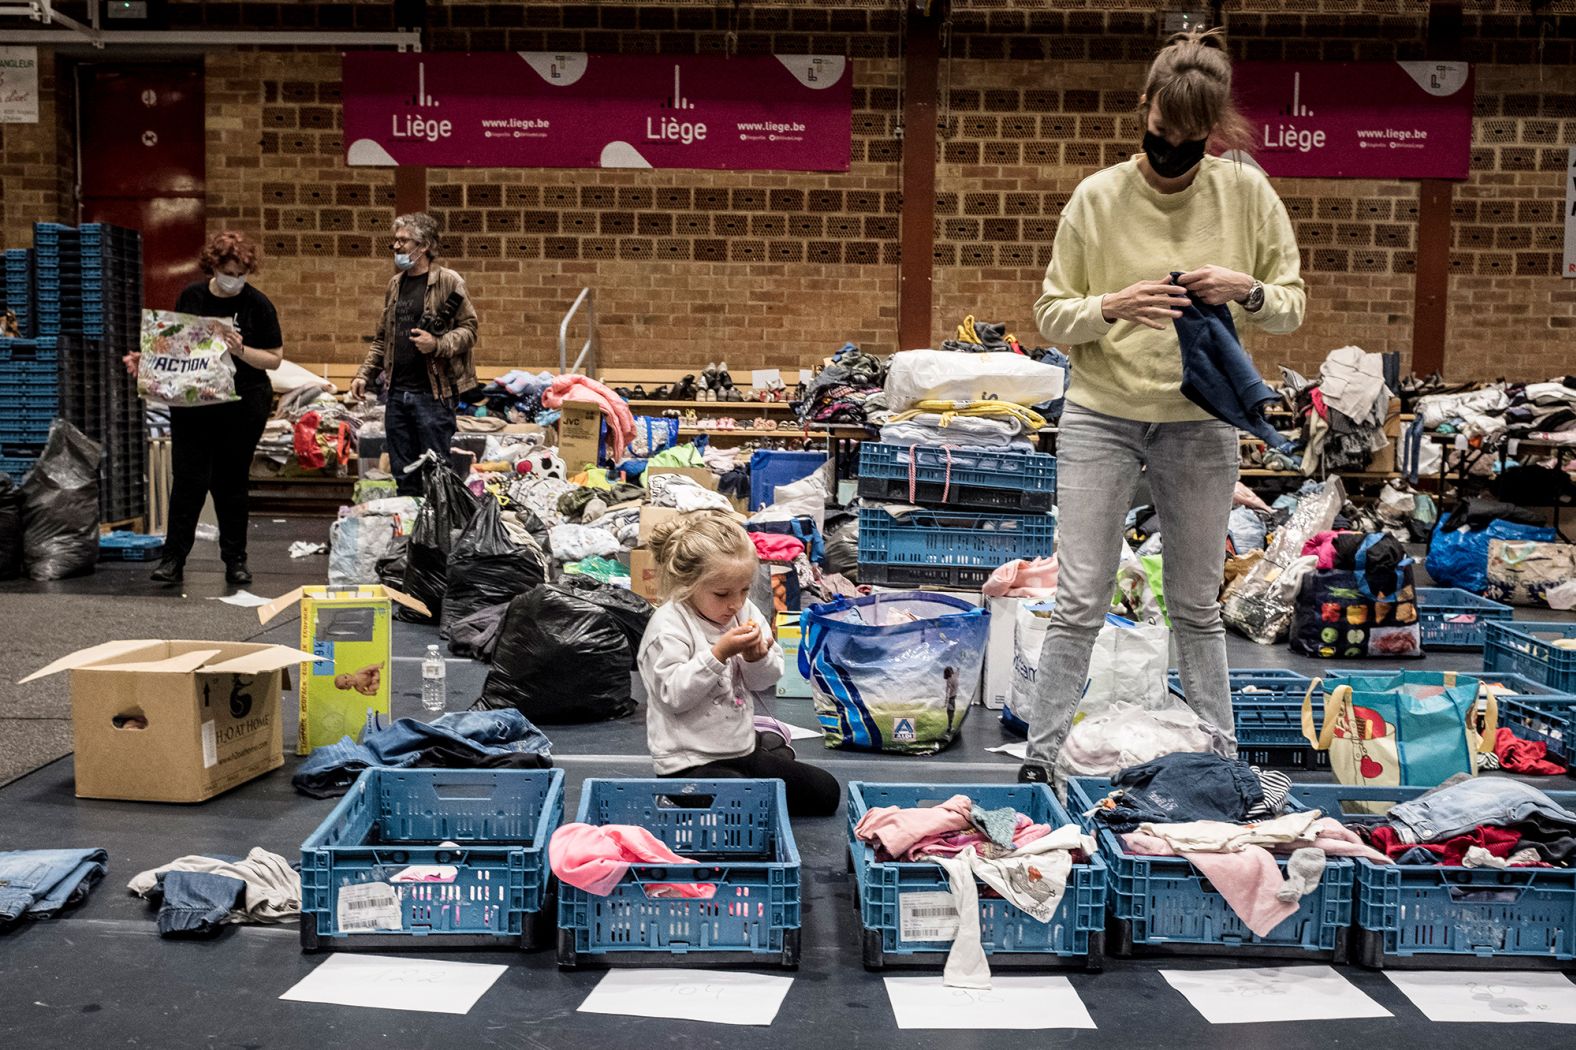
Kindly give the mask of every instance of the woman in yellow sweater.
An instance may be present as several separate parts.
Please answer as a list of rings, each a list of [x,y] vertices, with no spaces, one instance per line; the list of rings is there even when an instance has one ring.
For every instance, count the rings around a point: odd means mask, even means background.
[[[1233,728],[1224,635],[1218,603],[1226,528],[1239,463],[1236,431],[1183,396],[1181,347],[1174,323],[1192,295],[1208,306],[1228,304],[1235,319],[1277,334],[1295,330],[1302,321],[1305,295],[1293,232],[1286,210],[1261,170],[1249,163],[1207,154],[1207,147],[1246,148],[1252,133],[1230,100],[1231,62],[1212,34],[1182,34],[1161,51],[1150,68],[1140,103],[1146,126],[1142,154],[1084,179],[1063,210],[1035,318],[1045,338],[1068,348],[1073,368],[1058,445],[1059,583],[1056,605],[1036,678],[1040,685],[1020,781],[1049,781],[1083,693],[1092,649],[1112,593],[1123,523],[1144,470],[1159,514],[1164,545],[1164,588],[1187,699],[1201,716],[1229,734]]]

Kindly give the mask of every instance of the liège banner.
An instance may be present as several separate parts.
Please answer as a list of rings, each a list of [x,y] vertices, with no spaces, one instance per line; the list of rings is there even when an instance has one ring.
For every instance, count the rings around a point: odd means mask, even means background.
[[[852,66],[844,56],[671,56],[533,52],[447,53],[352,52],[344,54],[342,91],[347,162],[353,166],[640,168],[844,171],[850,166]]]
[[[1452,62],[1298,63],[1242,62],[1234,65],[1233,82],[1237,103],[1256,131],[1253,157],[1271,176],[1391,179],[1467,179],[1472,135],[1473,79],[1469,64]]]

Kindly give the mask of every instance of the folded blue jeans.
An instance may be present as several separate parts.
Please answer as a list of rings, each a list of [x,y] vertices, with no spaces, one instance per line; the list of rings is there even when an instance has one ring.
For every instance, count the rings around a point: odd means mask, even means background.
[[[21,850],[0,853],[0,926],[14,922],[25,914],[31,918],[51,918],[64,907],[80,903],[104,875],[108,859],[107,852],[101,849],[56,849],[52,850]]]
[[[1480,825],[1507,826],[1536,815],[1546,822],[1566,825],[1576,834],[1576,814],[1555,802],[1535,787],[1509,778],[1479,776],[1442,788],[1390,808],[1387,816],[1402,841],[1414,843],[1432,843],[1463,834]]]
[[[202,872],[171,871],[160,877],[160,885],[163,899],[157,917],[157,927],[162,937],[204,937],[216,935],[233,911],[244,908],[246,884],[243,880],[228,876]]]

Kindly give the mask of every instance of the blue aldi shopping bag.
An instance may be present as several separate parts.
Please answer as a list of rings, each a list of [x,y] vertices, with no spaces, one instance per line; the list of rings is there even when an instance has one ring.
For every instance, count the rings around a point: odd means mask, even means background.
[[[917,591],[874,595],[854,600],[843,598],[803,610],[799,668],[811,685],[814,704],[827,747],[912,754],[932,754],[948,746],[958,734],[980,690],[990,614],[956,597]]]
[[[1322,683],[1315,679],[1304,698],[1303,731],[1313,748],[1330,752],[1332,771],[1342,784],[1362,786],[1436,786],[1457,773],[1477,774],[1477,752],[1490,750],[1497,730],[1497,701],[1493,691],[1474,677],[1452,673],[1405,671],[1388,674],[1337,676],[1323,683],[1327,688],[1322,728],[1315,732],[1312,708],[1313,695]],[[1480,687],[1487,693],[1486,716],[1480,730],[1476,710]]]

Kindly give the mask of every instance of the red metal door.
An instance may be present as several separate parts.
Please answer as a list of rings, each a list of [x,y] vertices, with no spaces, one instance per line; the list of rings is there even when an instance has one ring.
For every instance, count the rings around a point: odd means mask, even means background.
[[[205,241],[205,122],[202,65],[85,65],[78,66],[80,222],[106,222],[140,230],[143,236],[145,305],[170,310],[181,289],[199,276],[196,259]]]

